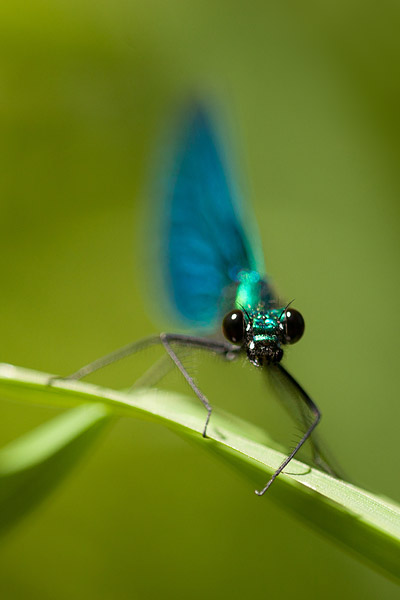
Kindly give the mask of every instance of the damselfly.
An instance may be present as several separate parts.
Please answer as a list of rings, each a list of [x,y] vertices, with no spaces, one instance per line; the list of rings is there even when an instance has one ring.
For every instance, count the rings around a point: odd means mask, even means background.
[[[68,379],[79,379],[109,364],[154,344],[162,344],[171,360],[170,365],[176,365],[207,411],[202,435],[206,437],[212,410],[209,400],[200,389],[178,355],[177,348],[184,346],[204,349],[228,359],[244,354],[256,368],[267,369],[281,398],[290,403],[302,431],[302,437],[262,489],[255,492],[262,496],[308,439],[311,444],[314,462],[330,474],[337,475],[324,456],[313,434],[321,418],[321,413],[311,398],[281,364],[285,346],[296,343],[304,333],[304,321],[301,313],[288,304],[282,305],[278,302],[265,271],[257,235],[246,230],[242,216],[243,206],[239,204],[209,117],[203,109],[196,107],[186,114],[177,133],[168,171],[161,176],[162,201],[155,219],[160,225],[157,233],[162,251],[158,261],[169,304],[182,323],[197,335],[165,333],[138,341],[93,362],[68,377]],[[154,384],[165,372],[153,368],[151,378]],[[219,331],[224,335],[209,337]]]

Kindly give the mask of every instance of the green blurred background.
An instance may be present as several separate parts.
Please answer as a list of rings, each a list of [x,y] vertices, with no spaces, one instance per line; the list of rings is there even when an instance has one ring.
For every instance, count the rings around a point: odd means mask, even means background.
[[[139,243],[146,176],[157,136],[169,110],[194,90],[215,98],[224,111],[260,229],[269,270],[284,297],[295,298],[307,321],[306,338],[290,352],[286,363],[316,400],[325,416],[320,430],[353,482],[400,501],[398,469],[398,384],[400,323],[396,308],[400,294],[399,259],[400,58],[399,5],[394,2],[285,2],[118,0],[112,2],[36,0],[3,4],[0,9],[0,106],[1,116],[0,325],[1,361],[65,375],[92,359],[159,329],[147,314]],[[114,425],[53,495],[1,542],[0,553],[0,596],[5,599],[95,599],[178,598],[239,598],[257,595],[303,598],[396,598],[396,587],[275,505],[273,488],[262,500],[254,496],[253,485],[161,426],[125,419]],[[215,404],[267,427],[273,420],[279,433],[279,418],[273,416],[259,376],[252,370],[199,358],[196,363],[200,383]],[[57,414],[48,409],[3,401],[0,406],[0,435],[2,444]],[[106,383],[126,384],[141,366],[139,361],[117,367]],[[168,385],[185,391],[176,373]]]

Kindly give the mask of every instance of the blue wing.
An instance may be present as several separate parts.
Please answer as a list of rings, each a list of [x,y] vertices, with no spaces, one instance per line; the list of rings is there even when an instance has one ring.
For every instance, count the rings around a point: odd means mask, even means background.
[[[221,297],[225,289],[235,281],[236,275],[240,269],[256,270],[260,267],[250,246],[238,213],[238,206],[233,200],[233,190],[207,115],[200,109],[195,109],[187,121],[175,152],[173,165],[164,181],[164,199],[161,228],[162,270],[171,304],[182,321],[193,328],[214,329],[221,310]]]

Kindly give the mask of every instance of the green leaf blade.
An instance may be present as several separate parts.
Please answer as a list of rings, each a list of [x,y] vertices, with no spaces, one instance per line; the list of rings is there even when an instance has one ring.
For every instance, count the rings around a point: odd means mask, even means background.
[[[206,440],[201,435],[204,424],[204,409],[193,400],[179,395],[153,390],[139,390],[133,393],[119,392],[80,382],[61,380],[52,386],[47,386],[49,375],[0,364],[0,393],[8,397],[34,403],[38,401],[54,406],[71,406],[84,402],[103,403],[117,415],[123,415],[162,422],[179,434],[232,465],[244,476],[252,482],[253,488],[263,485],[281,462],[284,455],[273,447],[273,443],[263,431],[236,418],[226,414],[213,413]],[[394,579],[400,580],[400,506],[390,500],[385,499],[314,469],[293,459],[267,493],[268,497],[296,514],[314,528],[324,533],[377,569]],[[264,501],[254,496],[255,503]]]
[[[83,455],[85,450],[90,447],[111,417],[110,409],[102,404],[92,404],[79,406],[55,417],[0,449],[0,533],[4,533],[16,524],[42,500],[68,473]]]

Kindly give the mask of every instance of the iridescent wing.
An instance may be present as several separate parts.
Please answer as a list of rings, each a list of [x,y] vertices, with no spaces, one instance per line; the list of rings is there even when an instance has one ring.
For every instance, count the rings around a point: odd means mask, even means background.
[[[239,206],[223,156],[213,132],[210,119],[202,109],[196,107],[186,118],[173,153],[173,160],[162,183],[162,201],[160,239],[161,255],[160,266],[170,304],[182,323],[194,329],[211,330],[216,328],[220,314],[221,295],[226,288],[235,281],[235,277],[240,269],[263,270],[263,265],[250,244],[239,214]]]

